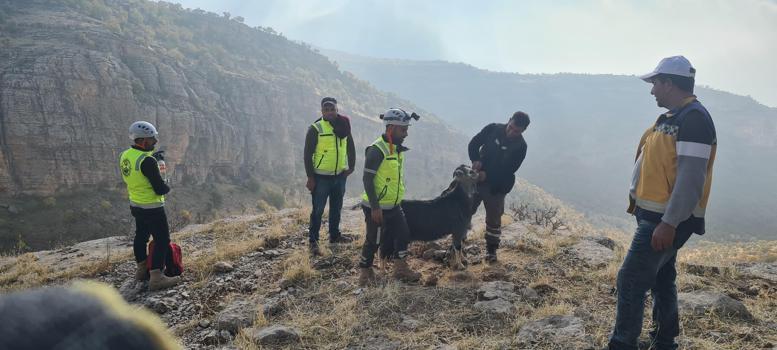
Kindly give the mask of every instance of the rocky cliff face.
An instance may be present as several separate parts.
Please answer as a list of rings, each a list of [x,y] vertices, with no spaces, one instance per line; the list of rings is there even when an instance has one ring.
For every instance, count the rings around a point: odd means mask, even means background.
[[[166,149],[175,183],[188,185],[214,181],[233,181],[254,177],[288,185],[304,176],[301,157],[305,129],[318,115],[318,104],[322,95],[334,95],[341,101],[341,109],[352,117],[359,153],[381,131],[376,116],[387,107],[400,106],[413,109],[408,103],[381,93],[340,72],[324,58],[303,46],[223,18],[184,12],[178,16],[202,16],[223,26],[245,26],[245,45],[251,45],[258,40],[271,41],[277,47],[268,49],[267,62],[277,61],[285,64],[281,70],[266,65],[265,71],[246,70],[242,68],[262,66],[263,61],[251,66],[240,63],[246,57],[225,52],[219,62],[200,60],[182,55],[172,48],[141,40],[129,29],[115,30],[107,23],[72,8],[34,2],[14,5],[3,35],[4,46],[0,66],[0,190],[7,193],[45,195],[84,185],[114,184],[121,181],[116,163],[119,153],[128,146],[126,127],[135,120],[146,120],[156,124],[161,134],[161,147]],[[460,158],[449,145],[463,146],[464,138],[430,118],[425,118],[411,130],[410,147],[419,149],[410,160],[411,178],[417,178],[424,185],[440,171],[446,176]],[[144,4],[179,11],[164,4]],[[128,5],[125,1],[107,5]]]
[[[394,105],[419,112],[424,117],[411,129],[407,144],[411,149],[406,172],[410,196],[421,197],[444,190],[454,167],[466,159],[466,138],[410,103],[377,90],[337,68],[328,59],[304,45],[292,42],[268,28],[251,28],[229,17],[183,9],[176,5],[138,0],[64,1],[35,0],[22,2],[0,1],[0,209],[0,251],[9,249],[15,244],[40,249],[61,243],[61,239],[72,241],[121,234],[129,229],[122,197],[122,183],[116,160],[129,145],[126,128],[136,119],[154,123],[160,131],[159,149],[165,149],[174,189],[170,197],[171,212],[188,211],[196,218],[211,218],[227,210],[232,193],[217,193],[219,184],[244,186],[248,183],[268,184],[278,188],[276,196],[306,198],[302,152],[306,128],[320,115],[319,102],[324,95],[338,98],[341,112],[351,117],[358,158],[356,174],[349,183],[350,196],[360,191],[363,149],[384,129],[376,116]],[[243,213],[249,205],[256,209],[257,199],[245,190],[243,202],[236,206]],[[85,190],[106,194],[100,198],[88,193],[72,198],[71,193]],[[100,218],[98,225],[84,218]]]

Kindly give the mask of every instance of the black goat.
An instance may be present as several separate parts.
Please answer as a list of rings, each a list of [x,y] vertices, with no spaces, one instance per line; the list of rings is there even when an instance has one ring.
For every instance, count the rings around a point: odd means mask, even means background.
[[[409,228],[411,241],[433,241],[449,235],[453,236],[452,257],[449,262],[454,269],[463,269],[461,250],[462,242],[471,225],[473,197],[475,193],[478,176],[478,172],[465,165],[460,165],[453,173],[454,180],[448,188],[438,197],[430,200],[404,200],[401,204]],[[394,240],[393,234],[388,230],[383,232],[382,243],[380,249],[381,257],[391,257],[394,250],[393,244]]]

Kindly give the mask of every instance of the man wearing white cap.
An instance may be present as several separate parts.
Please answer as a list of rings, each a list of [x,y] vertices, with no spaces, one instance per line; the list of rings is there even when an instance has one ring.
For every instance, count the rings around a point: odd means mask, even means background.
[[[675,282],[677,273],[675,267],[677,252],[693,233],[704,234],[704,218],[710,191],[713,166],[717,144],[715,128],[711,116],[693,94],[695,70],[687,59],[679,55],[662,59],[654,71],[640,78],[653,85],[651,92],[660,107],[667,109],[643,135],[637,151],[630,192],[629,212],[635,216],[638,225],[631,244],[617,277],[618,300],[615,327],[609,343],[609,349],[637,349],[643,320],[645,293],[650,290],[653,299],[652,328],[650,335],[650,349],[678,349],[674,339],[679,333],[677,291]]]

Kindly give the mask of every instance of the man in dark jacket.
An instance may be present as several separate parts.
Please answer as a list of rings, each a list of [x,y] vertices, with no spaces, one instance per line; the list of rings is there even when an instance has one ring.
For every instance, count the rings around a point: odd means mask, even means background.
[[[488,125],[470,141],[468,151],[473,169],[480,171],[480,180],[473,205],[473,213],[477,210],[482,201],[486,211],[486,245],[487,249],[486,260],[489,264],[497,261],[496,251],[500,243],[501,227],[501,217],[504,212],[505,195],[512,190],[515,180],[515,173],[521,165],[526,155],[527,145],[522,135],[530,123],[529,115],[520,111],[513,114],[507,124],[493,123]]]

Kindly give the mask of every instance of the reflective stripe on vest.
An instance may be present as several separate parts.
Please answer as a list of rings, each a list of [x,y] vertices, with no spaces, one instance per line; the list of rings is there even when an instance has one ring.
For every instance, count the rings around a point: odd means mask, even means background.
[[[400,204],[404,197],[405,188],[403,176],[403,167],[404,157],[403,153],[396,153],[390,154],[388,145],[381,136],[371,145],[377,147],[383,154],[384,158],[379,167],[374,178],[374,186],[375,192],[378,198],[381,209],[391,209]],[[363,204],[369,207],[369,201],[366,192],[362,194]]]
[[[131,206],[148,209],[160,207],[164,205],[164,195],[157,195],[146,176],[142,175],[141,164],[144,159],[151,156],[152,152],[146,152],[131,148],[121,154],[119,166],[123,179],[127,186],[127,190]]]
[[[316,148],[313,154],[314,173],[322,175],[336,175],[341,173],[347,169],[347,137],[341,138],[337,138],[331,123],[323,119],[312,124],[318,134]]]

